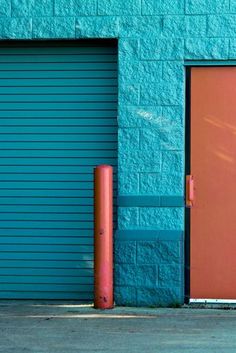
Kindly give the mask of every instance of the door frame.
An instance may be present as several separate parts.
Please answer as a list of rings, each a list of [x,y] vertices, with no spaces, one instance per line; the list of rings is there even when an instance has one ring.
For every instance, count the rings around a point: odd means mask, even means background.
[[[191,68],[196,67],[223,67],[236,66],[236,61],[234,60],[227,61],[221,60],[208,61],[204,60],[205,61],[185,61],[184,65],[185,67],[185,173],[184,178],[191,173],[191,108]],[[185,228],[184,251],[184,300],[187,305],[190,301],[190,284],[191,280],[190,275],[190,245],[191,241],[190,226],[190,208],[185,207]],[[184,195],[186,195],[186,184],[184,190]]]
[[[85,45],[89,48],[95,47],[108,48],[115,48],[115,61],[116,71],[115,75],[118,75],[118,67],[117,63],[118,57],[118,40],[115,38],[79,38],[75,39],[53,38],[54,39],[46,38],[39,39],[18,39],[4,40],[0,41],[0,52],[2,48],[9,49],[13,49],[19,51],[24,47],[31,48],[42,49],[52,47],[56,49],[64,48],[66,50],[66,54],[69,58],[68,48],[73,47],[78,48],[81,46]],[[38,293],[40,293],[39,297],[42,298],[38,300],[46,300],[50,301],[61,300],[68,301],[75,300],[79,303],[88,303],[93,302],[94,288],[81,291],[80,289],[76,289],[76,298],[71,298],[70,295],[74,296],[73,295],[73,290],[69,289],[62,291],[54,290],[48,291],[45,289],[40,291],[40,289],[34,289],[29,297],[26,295],[30,292],[28,290],[22,291],[21,287],[25,285],[25,281],[21,283],[19,281],[15,284],[20,288],[15,291],[11,289],[7,292],[15,293],[14,297],[8,293],[7,295],[3,294],[0,299],[1,300],[35,300],[34,295],[35,293],[38,298]],[[118,137],[118,122],[117,118],[118,106],[119,101],[115,103],[116,107],[115,116],[111,118],[117,123],[113,126],[116,130],[116,134]],[[75,284],[79,286],[90,285],[90,283],[79,282],[79,278],[83,278],[85,276],[83,274],[79,274]],[[65,285],[62,281],[60,276],[58,283],[49,282],[44,285],[47,286],[53,283],[54,288],[58,285]],[[119,156],[115,150],[115,163],[117,168],[117,166]],[[93,283],[94,269],[88,267],[89,272],[91,269],[91,277]],[[52,298],[43,298],[44,293],[49,293],[45,296],[51,296],[50,293],[54,293]],[[118,83],[114,85],[117,90],[115,94],[118,100]],[[48,245],[45,242],[41,242],[40,246],[44,247]],[[63,252],[68,254],[73,251],[67,250],[62,250]],[[64,241],[61,244],[63,249],[67,245]],[[93,181],[93,169],[91,165],[91,175]],[[92,244],[92,254],[95,248],[94,244]],[[21,262],[25,259],[22,258],[15,261]],[[64,275],[66,279],[70,275],[69,273]],[[22,299],[19,293],[25,293]],[[60,299],[60,292],[65,297]],[[43,266],[39,266],[38,269],[43,269],[44,272]],[[62,270],[66,268],[65,266],[60,266]],[[84,257],[85,252],[82,250],[82,256]],[[51,273],[50,277],[55,277],[55,275]],[[118,207],[114,206],[115,213]],[[64,261],[63,258],[55,261]],[[41,252],[44,253],[47,251],[43,249]],[[33,280],[28,283],[33,285]],[[23,237],[23,235],[19,235],[19,239]],[[83,291],[86,295],[86,297],[83,297]],[[59,231],[64,228],[60,226]],[[83,266],[78,270],[81,272]],[[53,270],[58,269],[56,268],[50,267]],[[32,277],[35,277],[36,275],[32,273]],[[41,60],[35,63],[40,64]],[[91,221],[91,226],[93,226],[93,221]],[[34,267],[32,264],[29,269]],[[55,53],[56,57],[58,54],[56,51]],[[82,259],[82,261],[87,261],[86,259]],[[13,269],[18,267],[14,265]],[[24,119],[23,115],[20,119]],[[64,164],[61,168],[65,168]],[[93,234],[93,230],[91,230],[91,234]],[[81,238],[79,234],[77,238]],[[37,249],[36,253],[40,253]],[[95,56],[98,54],[91,54]],[[54,88],[59,86],[57,84]],[[9,96],[13,94],[10,92]],[[55,242],[55,244],[51,243],[53,245],[57,245]],[[17,64],[18,60],[14,63]],[[20,56],[17,53],[16,56]],[[74,93],[70,93],[71,96]],[[112,139],[110,143],[113,143]],[[65,152],[65,149],[61,150]],[[93,152],[93,149],[89,150]],[[58,206],[55,203],[54,206]],[[86,246],[91,244],[85,244]],[[23,254],[24,250],[21,251]],[[6,52],[6,57],[8,54]],[[48,214],[48,211],[45,213]],[[6,258],[9,260],[9,257]],[[10,88],[13,86],[9,86]],[[13,251],[11,250],[9,253]],[[92,257],[93,262],[93,254]],[[51,139],[48,140],[52,141]]]
[[[186,80],[185,103],[185,163],[184,180],[185,182],[186,175],[189,175],[191,170],[190,160],[191,154],[191,116],[190,112],[191,102],[191,66],[186,68]],[[187,305],[190,299],[190,209],[185,206],[185,230],[184,253],[184,279],[185,277],[184,284],[185,282],[184,289],[184,300]],[[185,187],[184,190],[184,196],[186,193],[186,183],[184,182]]]

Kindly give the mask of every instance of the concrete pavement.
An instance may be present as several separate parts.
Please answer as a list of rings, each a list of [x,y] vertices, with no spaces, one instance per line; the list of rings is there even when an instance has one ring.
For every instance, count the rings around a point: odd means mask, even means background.
[[[81,352],[85,353],[102,352],[120,353],[125,352],[132,353],[136,352],[149,353],[202,353],[236,353],[236,310],[196,309],[169,309],[157,308],[153,309],[137,308],[118,308],[108,311],[95,310],[90,306],[83,306],[70,302],[59,302],[11,301],[0,301],[0,353],[68,353]]]

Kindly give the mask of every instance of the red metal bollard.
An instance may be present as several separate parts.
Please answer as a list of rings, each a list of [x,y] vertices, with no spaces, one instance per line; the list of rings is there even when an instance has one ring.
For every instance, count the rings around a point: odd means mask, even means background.
[[[100,309],[108,309],[113,308],[113,168],[108,165],[100,165],[94,169],[94,307]]]

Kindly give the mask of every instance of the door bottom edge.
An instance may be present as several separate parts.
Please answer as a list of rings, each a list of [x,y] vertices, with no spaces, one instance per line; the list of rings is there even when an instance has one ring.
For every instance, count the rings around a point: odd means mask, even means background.
[[[236,299],[221,299],[203,298],[190,298],[189,303],[190,304],[236,304]]]

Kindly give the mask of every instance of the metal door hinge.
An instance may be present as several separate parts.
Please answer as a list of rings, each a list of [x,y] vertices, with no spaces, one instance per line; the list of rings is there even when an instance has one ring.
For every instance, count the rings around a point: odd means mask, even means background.
[[[186,178],[186,207],[190,208],[193,207],[194,197],[194,190],[195,192],[194,185],[194,180],[193,175],[187,175]]]

